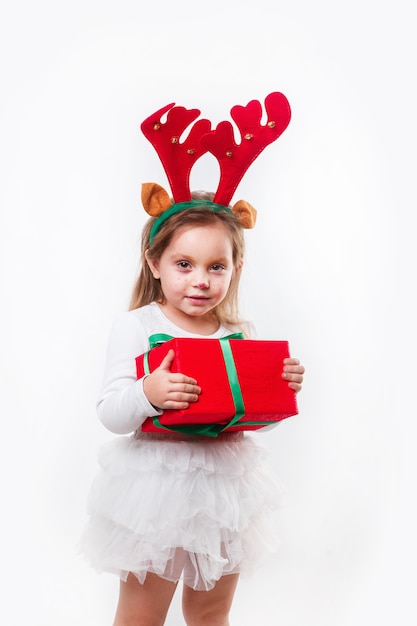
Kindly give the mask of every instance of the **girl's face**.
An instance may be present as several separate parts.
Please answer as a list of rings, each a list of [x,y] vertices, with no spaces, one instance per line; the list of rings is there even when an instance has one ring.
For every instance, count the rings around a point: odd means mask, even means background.
[[[147,260],[154,277],[159,280],[166,301],[161,305],[165,314],[171,321],[187,330],[191,326],[197,333],[196,324],[212,319],[211,312],[226,296],[234,270],[232,242],[224,226],[220,223],[207,226],[184,227],[176,233],[158,261]]]

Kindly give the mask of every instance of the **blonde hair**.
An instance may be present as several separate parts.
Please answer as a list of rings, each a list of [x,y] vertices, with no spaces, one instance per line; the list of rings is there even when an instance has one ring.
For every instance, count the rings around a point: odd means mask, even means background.
[[[159,260],[175,234],[182,228],[222,224],[232,244],[233,261],[235,269],[233,273],[227,294],[221,303],[214,308],[213,314],[219,323],[229,327],[237,327],[246,333],[246,324],[240,318],[239,313],[238,290],[240,279],[240,266],[243,260],[245,248],[243,230],[233,213],[226,211],[215,212],[208,206],[200,205],[199,207],[186,209],[173,215],[163,223],[160,229],[154,237],[150,246],[149,235],[156,218],[149,219],[142,230],[141,263],[140,272],[133,289],[129,309],[132,310],[154,302],[164,303],[164,297],[159,280],[154,278],[147,262],[145,254],[151,260]],[[212,200],[213,194],[209,192],[193,192],[192,199]]]

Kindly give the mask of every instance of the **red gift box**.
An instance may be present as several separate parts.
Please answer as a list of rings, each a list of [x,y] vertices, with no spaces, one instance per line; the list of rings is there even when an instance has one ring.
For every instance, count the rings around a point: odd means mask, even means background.
[[[140,378],[157,368],[170,349],[174,349],[175,355],[171,370],[195,378],[202,390],[197,402],[190,404],[186,410],[165,410],[161,416],[147,418],[142,427],[143,432],[166,432],[174,430],[214,436],[223,431],[254,430],[275,423],[298,413],[295,392],[290,389],[287,382],[282,379],[283,359],[290,356],[288,341],[249,340],[225,338],[219,340],[207,339],[172,338],[142,355],[136,358],[137,377]]]

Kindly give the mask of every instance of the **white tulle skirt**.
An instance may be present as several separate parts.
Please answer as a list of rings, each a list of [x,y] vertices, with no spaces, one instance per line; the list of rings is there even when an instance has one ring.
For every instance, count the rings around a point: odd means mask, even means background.
[[[119,437],[103,446],[99,454],[100,471],[92,485],[88,501],[89,521],[81,539],[80,548],[95,570],[115,573],[124,581],[131,571],[142,584],[149,571],[175,583],[182,578],[185,584],[197,590],[210,590],[223,575],[234,573],[249,574],[277,544],[273,514],[277,507],[280,489],[274,473],[266,467],[265,449],[257,444],[254,437],[239,432],[227,434],[215,439],[201,438],[196,440],[141,433],[125,437]]]

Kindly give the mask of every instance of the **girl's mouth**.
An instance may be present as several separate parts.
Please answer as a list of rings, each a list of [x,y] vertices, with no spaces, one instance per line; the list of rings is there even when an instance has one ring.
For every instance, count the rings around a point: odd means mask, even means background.
[[[197,296],[188,296],[186,297],[188,301],[194,304],[205,304],[208,300],[209,298],[205,296],[201,296],[195,295]]]

